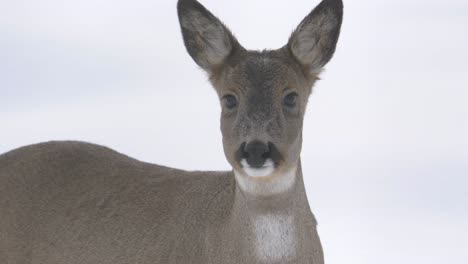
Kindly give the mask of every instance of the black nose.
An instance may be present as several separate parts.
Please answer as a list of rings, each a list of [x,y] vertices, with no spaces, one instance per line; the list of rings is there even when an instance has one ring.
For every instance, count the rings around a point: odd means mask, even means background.
[[[252,141],[244,146],[242,158],[246,159],[247,162],[251,167],[258,168],[262,167],[267,159],[270,158],[270,150],[268,145],[260,141]]]

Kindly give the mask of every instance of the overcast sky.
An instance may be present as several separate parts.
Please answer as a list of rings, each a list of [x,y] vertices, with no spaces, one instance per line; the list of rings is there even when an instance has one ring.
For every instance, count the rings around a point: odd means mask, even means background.
[[[352,264],[439,263],[464,264],[468,257],[468,2],[464,0],[349,0],[345,3],[345,17],[337,52],[311,97],[305,123],[302,159],[307,190],[311,206],[319,222],[319,230],[328,264],[348,263]],[[28,144],[51,140],[83,140],[105,145],[141,160],[191,170],[228,170],[229,166],[223,155],[219,125],[219,103],[205,76],[186,53],[179,31],[174,0],[133,0],[40,0],[0,0],[0,153]],[[203,0],[204,4],[230,27],[243,45],[249,49],[279,48],[285,44],[292,30],[318,2],[309,0],[285,1],[261,0]]]

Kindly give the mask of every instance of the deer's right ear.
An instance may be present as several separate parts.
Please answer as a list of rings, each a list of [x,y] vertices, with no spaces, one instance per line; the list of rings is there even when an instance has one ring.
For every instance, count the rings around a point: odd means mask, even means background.
[[[178,15],[185,46],[188,52],[197,64],[209,73],[214,69],[224,63],[228,57],[232,54],[233,50],[240,47],[237,41],[228,29],[224,26],[222,22],[212,14],[202,5],[198,1],[192,0],[178,0]]]

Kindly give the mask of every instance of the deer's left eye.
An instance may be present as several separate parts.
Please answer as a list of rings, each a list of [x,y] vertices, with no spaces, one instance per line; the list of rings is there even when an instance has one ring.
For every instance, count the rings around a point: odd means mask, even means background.
[[[298,94],[295,92],[291,92],[285,96],[283,100],[283,104],[288,107],[295,107],[297,103]]]
[[[227,95],[222,98],[223,103],[226,108],[231,110],[237,107],[238,103],[238,102],[235,96],[233,95]]]

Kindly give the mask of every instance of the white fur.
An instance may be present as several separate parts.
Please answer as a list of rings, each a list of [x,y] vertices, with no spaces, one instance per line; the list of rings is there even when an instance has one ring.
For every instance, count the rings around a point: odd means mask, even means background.
[[[296,233],[293,216],[273,214],[258,215],[254,220],[255,250],[258,258],[266,263],[270,263],[274,262],[291,260],[295,257],[296,253],[297,242]]]
[[[236,181],[242,191],[254,195],[273,195],[283,193],[290,189],[294,185],[296,177],[296,168],[294,168],[280,174],[274,171],[267,176],[257,177],[249,176],[244,170],[240,171],[234,170],[234,174],[236,178]]]
[[[241,160],[241,164],[243,167],[243,169],[248,176],[253,177],[264,177],[268,176],[272,174],[275,168],[274,169],[274,164],[272,160],[271,159],[267,159],[264,164],[261,168],[253,168],[249,166],[245,158]]]

